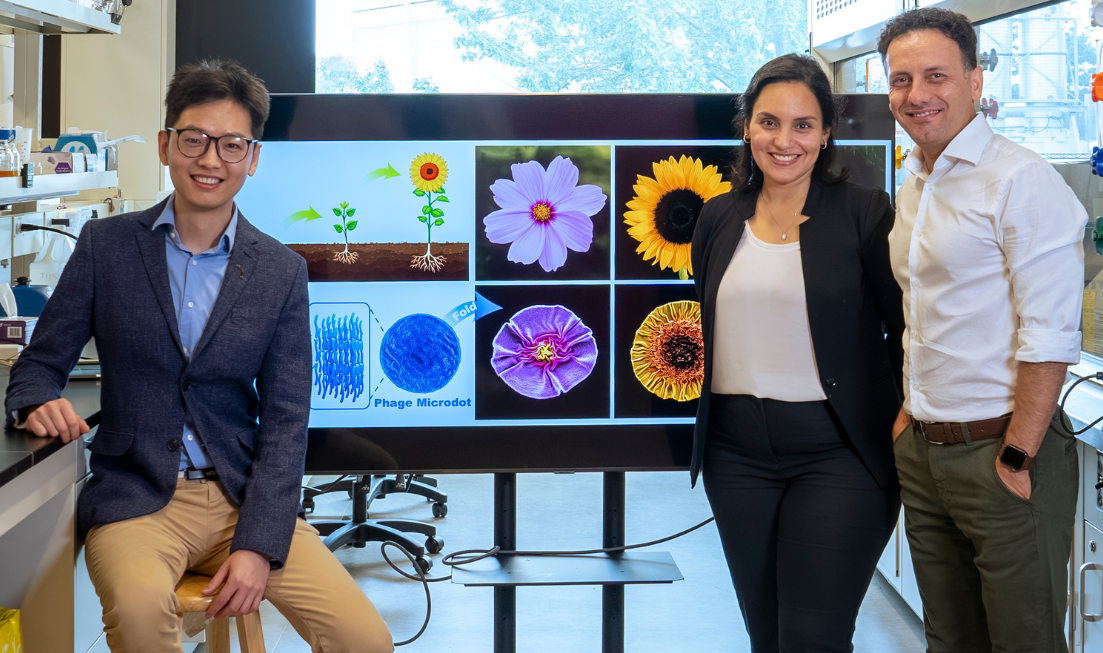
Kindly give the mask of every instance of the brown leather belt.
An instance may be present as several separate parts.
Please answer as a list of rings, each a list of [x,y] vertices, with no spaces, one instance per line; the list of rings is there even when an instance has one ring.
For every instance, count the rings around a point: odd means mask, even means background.
[[[925,422],[912,418],[913,427],[931,444],[938,445],[950,445],[974,441],[998,438],[1003,436],[1006,431],[1011,420],[1011,413],[1000,417],[969,422]]]

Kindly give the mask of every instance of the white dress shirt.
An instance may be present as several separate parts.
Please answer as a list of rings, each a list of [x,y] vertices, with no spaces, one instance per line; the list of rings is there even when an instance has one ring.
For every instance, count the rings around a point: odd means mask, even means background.
[[[906,329],[903,336],[905,393],[904,409],[915,418],[926,421],[969,421],[995,417],[1014,411],[1018,362],[1078,363],[1084,264],[1083,241],[1087,216],[1082,205],[1050,164],[1034,153],[993,132],[980,113],[951,142],[928,175],[919,148],[914,149],[903,164],[912,174],[898,193],[896,222],[889,238],[893,273],[902,288]]]
[[[811,339],[801,255],[800,242],[774,244],[762,242],[747,225],[718,288],[714,324],[715,335],[711,391],[720,394],[743,394],[789,402],[822,401],[826,399],[817,371]]]

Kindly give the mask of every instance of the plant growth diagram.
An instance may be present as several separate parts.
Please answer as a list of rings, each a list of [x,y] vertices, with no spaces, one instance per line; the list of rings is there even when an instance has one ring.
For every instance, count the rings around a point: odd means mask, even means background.
[[[289,236],[280,237],[291,249],[306,258],[310,281],[454,281],[467,279],[469,243],[465,242],[439,242],[439,230],[446,227],[445,209],[452,204],[443,186],[449,178],[448,164],[439,154],[427,152],[411,158],[407,179],[413,184],[413,198],[390,180],[405,176],[388,163],[349,183],[347,175],[342,182],[311,188],[311,196],[321,191],[330,196],[323,204],[314,202],[284,219],[283,225]],[[328,215],[323,206],[331,210],[335,219],[331,222],[315,222]],[[414,209],[417,222],[399,217]]]
[[[425,198],[426,204],[421,207],[421,214],[416,218],[427,227],[427,239],[426,250],[423,255],[412,257],[411,268],[432,272],[438,272],[443,268],[446,260],[443,256],[432,255],[432,228],[444,225],[444,210],[433,203],[449,203],[450,201],[445,194],[444,185],[448,175],[447,163],[438,154],[426,153],[415,158],[411,164],[410,171],[411,180],[415,188],[413,192],[416,197]]]
[[[335,224],[333,225],[337,232],[344,235],[345,243],[344,251],[334,254],[334,260],[348,264],[355,262],[358,257],[357,252],[350,252],[348,248],[348,234],[355,229],[357,225],[357,221],[348,219],[353,217],[355,213],[355,209],[350,207],[348,202],[342,202],[339,208],[333,208],[334,214],[341,219],[341,224]]]
[[[349,234],[356,229],[359,220],[349,220],[355,216],[356,209],[351,207],[349,202],[341,202],[338,207],[331,208],[333,213],[342,222],[332,225],[336,232],[344,237],[344,249],[333,254],[332,260],[348,265],[355,263],[359,257],[358,253],[349,249]],[[322,217],[311,205],[308,209],[292,213],[284,222],[285,229],[300,221],[311,222]],[[366,185],[377,179],[387,179],[399,176],[398,172],[390,164],[385,168],[380,168],[369,173],[362,182]]]

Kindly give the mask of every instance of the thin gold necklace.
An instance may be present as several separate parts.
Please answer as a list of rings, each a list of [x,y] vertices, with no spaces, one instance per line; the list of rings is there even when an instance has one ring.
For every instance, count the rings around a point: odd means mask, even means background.
[[[788,229],[795,227],[799,221],[797,221],[787,227],[783,227],[775,218],[771,209],[764,203],[764,207],[767,208],[769,217],[778,227],[782,231],[781,238],[783,241],[787,240],[787,233]],[[800,215],[800,209],[798,209],[793,213],[793,217],[796,218]]]

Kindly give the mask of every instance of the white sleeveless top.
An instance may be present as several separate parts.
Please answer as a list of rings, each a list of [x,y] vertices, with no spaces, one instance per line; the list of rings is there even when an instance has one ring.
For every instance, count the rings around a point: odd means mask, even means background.
[[[740,394],[791,402],[819,401],[827,399],[820,384],[811,340],[799,243],[773,244],[762,242],[747,226],[718,288],[714,324],[711,393]]]

